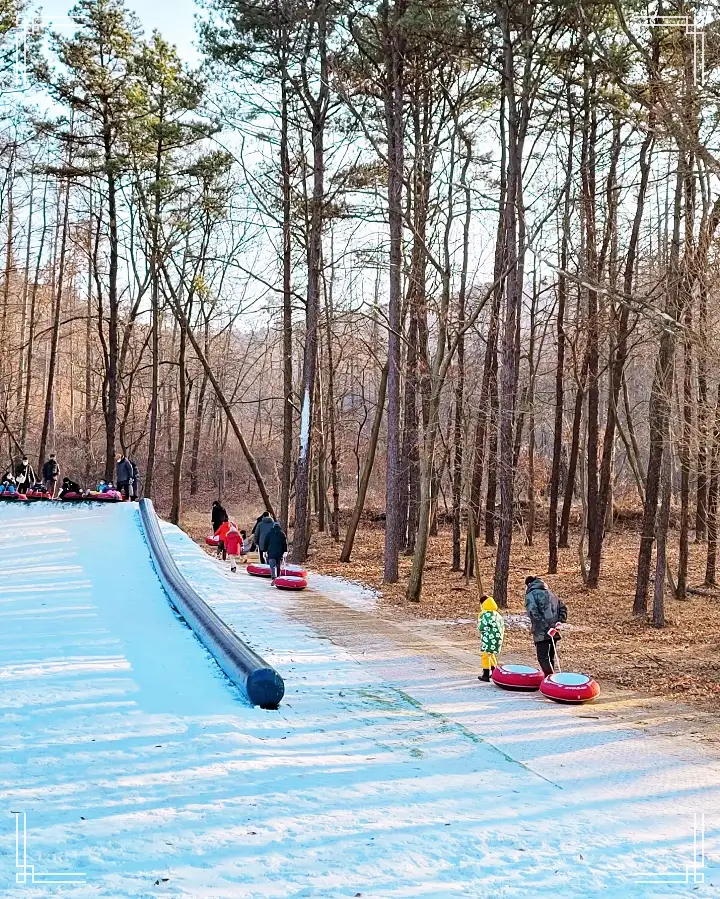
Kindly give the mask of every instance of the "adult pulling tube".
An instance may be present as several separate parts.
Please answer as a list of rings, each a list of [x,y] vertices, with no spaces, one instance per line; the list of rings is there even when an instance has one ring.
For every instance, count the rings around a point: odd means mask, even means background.
[[[166,545],[152,502],[143,498],[139,503],[141,521],[155,569],[173,605],[191,628],[203,645],[209,650],[225,673],[245,694],[252,704],[269,709],[277,708],[284,694],[284,683],[282,677],[236,635],[193,589],[181,574]]]

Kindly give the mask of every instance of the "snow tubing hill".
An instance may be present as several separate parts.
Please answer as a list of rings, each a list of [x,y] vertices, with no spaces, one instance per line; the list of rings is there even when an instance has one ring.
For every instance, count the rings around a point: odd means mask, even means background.
[[[545,676],[541,670],[534,667],[517,664],[504,664],[496,667],[492,673],[492,681],[497,685],[505,689],[521,691],[534,691],[540,688]]]
[[[543,695],[557,702],[566,703],[583,703],[593,700],[599,695],[600,689],[596,681],[587,675],[567,672],[559,672],[547,676],[540,685],[540,690]]]
[[[143,498],[139,505],[142,525],[155,569],[172,604],[191,628],[199,640],[211,653],[227,676],[242,690],[253,705],[272,709],[277,708],[284,695],[284,683],[281,676],[237,636],[191,587],[180,572],[166,545],[152,502]]]

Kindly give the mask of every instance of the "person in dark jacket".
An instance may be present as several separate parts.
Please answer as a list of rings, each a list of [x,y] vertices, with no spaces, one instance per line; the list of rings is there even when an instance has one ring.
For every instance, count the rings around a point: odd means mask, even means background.
[[[121,493],[125,501],[131,499],[131,483],[133,475],[132,467],[131,463],[124,453],[117,459],[117,477],[116,477],[118,489]]]
[[[533,639],[535,644],[538,661],[545,675],[549,675],[553,673],[557,660],[554,641],[549,633],[559,622],[567,620],[567,609],[540,577],[530,576],[525,581],[526,587],[525,606],[530,621]]]
[[[62,483],[61,489],[58,497],[61,499],[68,493],[73,493],[82,494],[82,489],[79,484],[73,481],[68,477],[64,477]]]
[[[253,531],[254,541],[259,553],[261,563],[265,563],[266,553],[266,539],[274,524],[274,520],[267,509],[256,523]]]
[[[34,471],[26,455],[24,455],[21,462],[16,466],[16,483],[19,492],[25,494],[34,484],[36,479]]]
[[[265,551],[271,572],[271,582],[273,584],[279,572],[283,558],[288,548],[286,536],[281,527],[280,523],[275,521],[268,532],[265,541]]]
[[[219,500],[215,500],[212,505],[211,513],[212,531],[214,535],[217,532],[219,528],[224,522],[228,521],[228,515],[226,510],[222,505]]]
[[[55,453],[51,453],[48,460],[44,463],[42,473],[44,484],[49,495],[54,498],[56,493],[60,470]]]
[[[140,472],[138,466],[134,460],[130,460],[132,469],[132,477],[131,486],[133,499],[138,502],[140,498]]]

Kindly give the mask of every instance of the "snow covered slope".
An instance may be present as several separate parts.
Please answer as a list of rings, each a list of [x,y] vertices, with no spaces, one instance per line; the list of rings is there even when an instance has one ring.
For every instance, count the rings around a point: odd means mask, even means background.
[[[287,596],[241,573],[232,578],[175,527],[164,531],[183,573],[224,618],[285,677],[288,694],[279,712],[263,711],[245,704],[168,605],[152,569],[132,504],[107,508],[0,507],[0,787],[5,819],[0,846],[0,895],[15,897],[152,897],[239,899],[302,897],[562,897],[643,897],[717,894],[720,765],[691,751],[668,760],[651,741],[628,740],[621,734],[584,731],[552,705],[547,717],[513,697],[439,671],[421,680],[428,659],[389,657],[383,666],[359,660],[292,617],[305,595]],[[637,883],[663,866],[682,870],[691,857],[694,810],[705,811],[706,841],[702,880],[667,885]],[[14,811],[27,814],[27,861],[39,872],[81,872],[84,884],[16,884]]]

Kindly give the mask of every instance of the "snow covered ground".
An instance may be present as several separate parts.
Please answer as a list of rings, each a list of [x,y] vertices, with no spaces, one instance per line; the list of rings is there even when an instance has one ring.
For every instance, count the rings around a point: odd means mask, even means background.
[[[81,897],[283,897],[600,897],[713,896],[720,891],[720,761],[696,747],[619,729],[545,701],[478,684],[473,671],[460,678],[440,661],[400,652],[388,638],[386,650],[364,658],[361,649],[345,650],[298,620],[297,612],[312,594],[283,594],[241,572],[232,576],[175,528],[163,528],[184,574],[227,621],[285,676],[287,692],[280,711],[263,711],[246,705],[169,607],[154,575],[132,504],[107,508],[0,507],[0,786],[5,822],[0,843],[0,896]],[[38,872],[80,872],[83,884],[16,884],[15,812],[27,814],[27,860]],[[705,843],[686,884],[686,865],[693,862],[693,815],[705,812]],[[682,873],[671,883],[647,883],[664,869]]]

